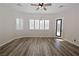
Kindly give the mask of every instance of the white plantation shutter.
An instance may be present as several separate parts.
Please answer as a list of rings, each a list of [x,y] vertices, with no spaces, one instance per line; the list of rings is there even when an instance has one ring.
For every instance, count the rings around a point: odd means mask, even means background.
[[[39,20],[35,20],[35,29],[39,29]]]
[[[49,20],[45,20],[45,30],[48,30],[49,28]]]
[[[49,30],[49,20],[29,20],[29,26],[30,24],[29,28],[32,30]]]
[[[40,20],[40,29],[42,29],[43,31],[44,27],[44,20]]]
[[[16,29],[18,30],[22,30],[23,28],[23,19],[17,18],[16,19]]]
[[[29,23],[31,31],[33,28],[34,30],[34,20],[30,20]]]

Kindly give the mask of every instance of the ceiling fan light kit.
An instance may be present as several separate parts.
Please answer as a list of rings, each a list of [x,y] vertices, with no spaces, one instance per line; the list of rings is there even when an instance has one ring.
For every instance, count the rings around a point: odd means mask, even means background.
[[[38,9],[42,10],[45,10],[46,12],[47,8],[45,7],[53,5],[50,3],[39,3],[37,4],[31,4],[31,6],[37,6],[36,10],[40,10]]]

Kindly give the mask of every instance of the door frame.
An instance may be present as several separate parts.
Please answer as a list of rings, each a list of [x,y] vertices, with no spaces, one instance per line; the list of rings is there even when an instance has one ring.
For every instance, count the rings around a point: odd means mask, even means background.
[[[62,19],[56,19],[56,35],[57,37],[61,37],[62,31]],[[60,21],[61,21],[60,26],[60,36],[57,35],[57,22]]]

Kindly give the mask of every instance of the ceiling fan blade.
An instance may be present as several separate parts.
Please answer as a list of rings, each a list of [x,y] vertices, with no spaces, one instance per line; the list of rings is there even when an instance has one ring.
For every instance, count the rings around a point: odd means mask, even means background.
[[[31,4],[31,6],[40,6],[37,4]]]
[[[39,6],[38,8],[35,9],[38,10],[39,10]]]
[[[17,2],[17,6],[22,7],[22,4],[18,3]]]
[[[43,8],[46,12],[47,9],[44,7]]]
[[[45,3],[47,4],[44,4],[44,6],[51,6],[53,4],[49,3]]]

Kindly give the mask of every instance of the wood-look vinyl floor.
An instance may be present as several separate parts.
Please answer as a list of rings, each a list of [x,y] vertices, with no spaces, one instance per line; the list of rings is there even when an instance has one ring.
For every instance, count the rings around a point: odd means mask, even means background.
[[[62,41],[52,38],[19,38],[21,39],[16,39],[7,44],[0,47],[0,56],[79,56],[79,47],[76,46],[66,41]]]

